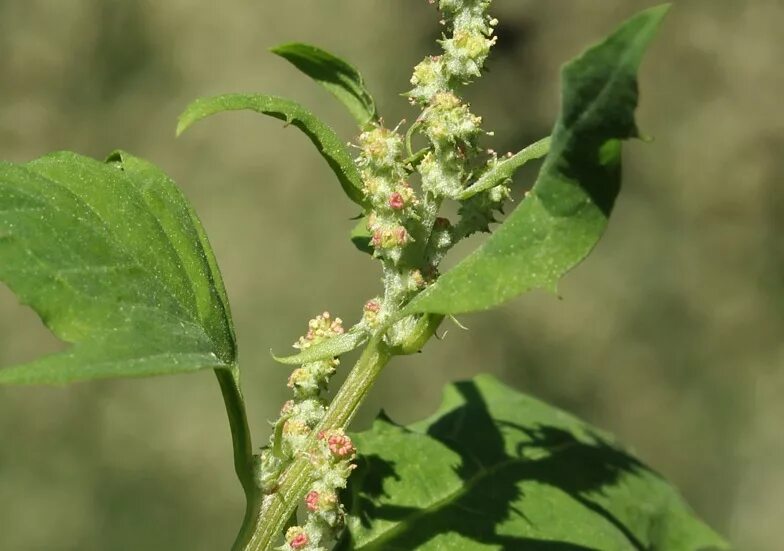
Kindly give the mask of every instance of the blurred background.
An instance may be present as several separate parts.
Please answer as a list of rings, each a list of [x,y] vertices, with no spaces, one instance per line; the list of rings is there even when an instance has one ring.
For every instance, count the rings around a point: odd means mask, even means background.
[[[462,317],[467,333],[451,326],[445,340],[431,342],[423,355],[396,360],[382,377],[354,428],[362,429],[382,406],[397,421],[408,422],[435,410],[446,382],[489,371],[518,388],[567,409],[612,432],[679,487],[698,513],[745,551],[778,551],[784,538],[784,369],[784,190],[784,68],[784,3],[780,0],[678,0],[641,71],[640,127],[656,141],[626,146],[625,187],[606,236],[591,258],[563,281],[560,298],[534,293],[493,312]],[[353,249],[346,236],[356,212],[324,163],[300,132],[254,114],[228,114],[202,123],[175,141],[175,117],[196,96],[232,91],[256,91],[290,96],[311,107],[349,140],[355,135],[352,121],[331,97],[265,49],[286,40],[313,41],[360,66],[389,124],[417,115],[398,94],[406,90],[411,69],[424,55],[437,52],[438,14],[425,0],[241,1],[135,0],[0,0],[0,158],[22,162],[56,149],[69,149],[101,158],[118,146],[156,162],[178,181],[200,213],[221,264],[236,321],[247,400],[257,442],[261,444],[286,392],[287,369],[272,362],[268,351],[286,352],[312,316],[326,308],[354,323],[363,303],[380,289],[378,265]],[[214,376],[208,372],[189,376],[79,384],[67,388],[0,388],[0,550],[227,550],[241,518],[242,496],[232,471],[228,429]],[[504,153],[546,135],[558,111],[558,67],[632,13],[653,3],[646,0],[496,0],[492,12],[502,21],[488,76],[465,92],[496,136],[486,144]],[[0,287],[0,366],[15,364],[61,348],[32,313]],[[530,170],[516,178],[520,189],[536,174]]]

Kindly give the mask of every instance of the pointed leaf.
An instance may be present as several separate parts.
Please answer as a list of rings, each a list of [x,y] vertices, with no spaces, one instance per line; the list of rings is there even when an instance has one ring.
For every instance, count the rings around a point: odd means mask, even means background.
[[[623,24],[614,34],[563,68],[563,97],[561,113],[553,131],[550,151],[532,191],[485,243],[411,302],[403,313],[424,312],[453,314],[490,308],[535,288],[555,289],[558,280],[589,253],[602,235],[620,187],[621,172],[620,167],[621,140],[636,137],[638,133],[634,118],[638,98],[636,73],[644,52],[667,10],[667,5],[644,11]]]
[[[519,393],[489,376],[480,377],[448,387],[441,407],[432,417],[405,428],[381,417],[369,431],[352,436],[359,452],[358,469],[349,480],[349,534],[338,548],[366,551],[406,549],[412,551],[530,549],[628,551],[647,549],[690,551],[728,548],[724,541],[696,517],[675,488],[616,444],[611,437],[564,412]]]
[[[459,197],[460,200],[465,200],[483,191],[486,191],[511,179],[515,172],[530,161],[538,159],[546,155],[549,151],[551,140],[548,136],[530,145],[514,155],[498,163],[487,171],[473,184],[462,192]]]
[[[355,329],[310,346],[297,354],[284,357],[272,356],[275,360],[281,363],[289,365],[297,365],[324,360],[330,358],[336,357],[349,352],[362,345],[369,338],[366,332]]]
[[[236,359],[236,344],[227,299],[215,260],[203,230],[193,210],[172,181],[153,165],[124,153],[114,154],[107,164],[66,152],[50,155],[24,165],[0,163],[0,277],[23,302],[31,306],[55,335],[73,345],[66,351],[20,366],[0,369],[0,383],[63,383],[94,378],[154,375],[233,366]]]
[[[287,60],[304,73],[319,83],[336,98],[345,105],[362,129],[378,119],[374,100],[364,84],[363,78],[355,68],[342,59],[324,50],[312,45],[300,43],[289,43],[273,47],[271,51]]]
[[[180,117],[177,132],[178,136],[194,123],[215,114],[227,111],[250,110],[277,118],[302,130],[313,143],[335,173],[346,195],[357,204],[364,205],[365,201],[362,191],[362,180],[358,170],[344,144],[333,130],[304,107],[293,101],[273,96],[253,94],[228,94],[207,98],[199,99],[189,105]]]

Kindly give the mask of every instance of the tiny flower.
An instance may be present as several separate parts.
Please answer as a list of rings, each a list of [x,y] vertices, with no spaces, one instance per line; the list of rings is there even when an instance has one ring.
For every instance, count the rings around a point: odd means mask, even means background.
[[[304,423],[298,420],[293,419],[289,419],[284,423],[283,430],[284,435],[303,436],[309,434],[310,428]]]
[[[401,246],[405,245],[408,241],[409,237],[410,237],[407,231],[402,225],[394,229],[394,237],[396,245]]]
[[[319,509],[319,505],[320,495],[318,491],[312,490],[306,495],[305,502],[308,510],[314,512]]]
[[[384,235],[384,231],[377,229],[373,231],[371,239],[371,244],[374,248],[378,248],[382,246]]]
[[[289,415],[293,412],[295,404],[293,400],[287,400],[283,405],[280,411],[280,415],[283,416]],[[289,387],[293,387],[295,385],[291,381],[291,376],[289,379]]]
[[[351,456],[355,453],[355,449],[351,440],[346,434],[334,434],[327,439],[328,448],[332,454],[338,458],[347,458]]]
[[[371,299],[365,303],[363,310],[363,318],[366,323],[371,327],[375,327],[378,323],[379,314],[381,310],[381,302],[377,299]]]
[[[401,194],[397,192],[393,192],[389,197],[388,202],[389,207],[395,210],[401,210],[405,205],[405,200]]]
[[[290,374],[287,385],[290,389],[305,383],[310,379],[310,375],[305,369],[301,368],[297,368]]]
[[[415,290],[420,289],[425,286],[425,280],[420,270],[416,269],[410,272],[409,279],[409,287]]]
[[[298,526],[293,526],[286,533],[286,540],[291,548],[298,551],[308,545],[309,541],[308,535],[302,527]]]
[[[306,349],[313,345],[321,342],[327,339],[344,333],[345,331],[342,325],[342,320],[339,318],[332,319],[330,313],[326,311],[315,318],[311,319],[308,323],[308,330],[305,336],[299,338],[298,342],[293,345],[295,348]]]
[[[401,160],[404,149],[404,145],[403,138],[393,130],[390,130],[379,126],[360,135],[359,140],[362,152],[359,160],[359,164],[371,167],[389,168],[394,166]]]

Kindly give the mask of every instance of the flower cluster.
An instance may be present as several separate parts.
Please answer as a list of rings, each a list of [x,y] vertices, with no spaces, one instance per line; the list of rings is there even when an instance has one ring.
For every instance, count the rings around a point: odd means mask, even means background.
[[[464,83],[481,76],[481,71],[492,47],[496,42],[496,38],[493,34],[497,21],[486,14],[491,0],[440,0],[439,7],[446,19],[451,23],[452,35],[439,41],[444,51],[443,55],[428,57],[415,67],[411,82],[415,86],[408,94],[412,101],[426,106],[437,93],[448,92],[452,89],[455,83]]]
[[[287,384],[295,396],[283,405],[268,446],[262,452],[259,458],[259,485],[264,492],[273,492],[280,473],[305,447],[311,432],[324,416],[326,411],[326,404],[321,395],[340,362],[336,357],[303,364],[291,373]],[[294,344],[295,348],[303,350],[345,332],[340,318],[332,318],[329,312],[325,312],[309,321],[307,333]]]
[[[360,154],[357,163],[361,170],[364,185],[363,192],[370,207],[370,213],[367,220],[368,229],[371,234],[371,243],[378,257],[396,264],[400,261],[404,247],[413,241],[409,228],[416,219],[416,208],[418,200],[414,191],[407,181],[409,174],[406,169],[403,156],[405,151],[404,138],[395,130],[391,130],[379,125],[361,134],[359,138]]]
[[[444,197],[458,200],[469,181],[481,171],[480,150],[477,144],[478,138],[483,134],[481,118],[471,112],[468,104],[462,101],[455,93],[456,87],[480,76],[487,57],[496,40],[493,34],[497,21],[486,14],[491,0],[439,0],[439,7],[451,28],[451,35],[440,41],[443,51],[442,55],[428,57],[415,67],[411,82],[414,87],[408,94],[411,101],[424,107],[419,120],[421,131],[430,143],[429,150],[418,165],[423,191],[436,197]],[[431,259],[439,260],[445,251],[461,238],[477,231],[486,231],[490,222],[494,221],[494,214],[508,197],[508,190],[502,185],[466,202],[462,200],[459,212],[461,219],[450,236],[434,231],[429,238],[428,248]],[[494,157],[487,166],[493,166]]]
[[[477,139],[482,133],[481,118],[471,113],[470,108],[454,92],[456,86],[479,76],[490,49],[495,42],[493,27],[497,22],[486,14],[490,0],[440,0],[439,6],[452,28],[452,35],[440,41],[444,51],[442,55],[429,57],[416,66],[411,81],[414,87],[408,94],[412,102],[421,105],[424,109],[420,119],[423,134],[428,138],[431,148],[418,167],[422,180],[423,191],[431,193],[435,196],[457,199],[472,174],[471,168],[479,151],[476,144]]]
[[[338,491],[346,486],[347,478],[355,467],[354,460],[357,452],[352,441],[340,428],[319,433],[314,448],[310,450],[308,456],[314,469],[314,481],[304,500],[307,516],[305,523],[291,528],[286,532],[284,545],[278,549],[285,551],[327,551],[325,545],[336,539],[345,522],[345,510],[338,500]]]

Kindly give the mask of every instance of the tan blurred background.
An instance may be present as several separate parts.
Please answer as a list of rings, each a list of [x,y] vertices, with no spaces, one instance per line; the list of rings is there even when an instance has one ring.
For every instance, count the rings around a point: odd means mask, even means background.
[[[784,240],[784,117],[781,102],[784,92],[784,3],[780,0],[678,0],[643,69],[640,126],[657,141],[627,147],[626,184],[608,233],[593,256],[562,283],[562,301],[539,293],[519,299],[498,311],[463,317],[468,333],[452,327],[444,341],[429,344],[424,355],[397,361],[387,370],[356,425],[361,428],[382,406],[397,420],[410,421],[435,409],[444,383],[487,370],[522,389],[568,409],[615,433],[681,488],[698,512],[745,551],[779,551],[784,539],[784,370]],[[194,97],[227,91],[256,91],[288,95],[312,107],[349,140],[354,132],[351,120],[329,96],[265,49],[287,40],[314,42],[343,55],[361,68],[388,122],[416,116],[401,98],[412,66],[427,53],[436,53],[437,14],[424,0],[241,1],[145,0],[0,0],[0,158],[21,162],[59,148],[101,157],[118,146],[158,163],[180,183],[201,214],[223,270],[236,321],[251,418],[259,444],[285,393],[286,368],[272,363],[268,350],[286,351],[312,315],[326,308],[354,322],[364,301],[379,289],[377,266],[351,247],[345,236],[356,213],[311,145],[295,130],[257,115],[226,115],[201,124],[176,141],[173,134],[177,113]],[[190,376],[83,384],[65,388],[0,388],[0,550],[212,550],[228,548],[241,514],[241,494],[232,472],[228,432],[215,379],[207,372]],[[496,0],[493,12],[502,20],[490,74],[468,92],[475,109],[497,133],[490,145],[502,152],[544,136],[557,113],[558,66],[633,12],[653,3],[641,0]],[[10,365],[59,348],[34,316],[3,287],[0,291],[0,365]]]

